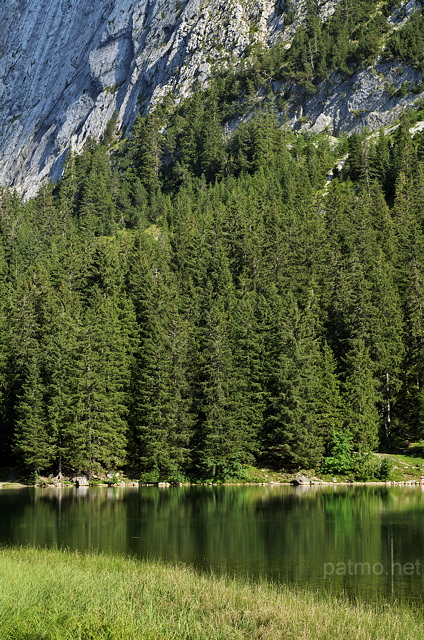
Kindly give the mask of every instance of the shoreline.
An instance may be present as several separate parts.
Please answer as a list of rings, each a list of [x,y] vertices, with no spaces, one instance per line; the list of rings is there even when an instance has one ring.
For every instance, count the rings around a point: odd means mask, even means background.
[[[250,482],[204,483],[184,483],[174,484],[165,482],[161,483],[144,483],[133,481],[112,484],[104,483],[95,483],[80,487],[70,482],[63,482],[40,484],[34,484],[18,482],[0,482],[0,489],[22,489],[26,488],[47,489],[73,489],[77,488],[81,489],[110,488],[134,488],[147,487],[163,489],[168,488],[191,487],[233,487],[238,486],[242,487],[257,486],[274,486],[278,487],[287,486],[295,489],[299,488],[322,487],[353,486],[407,486],[424,487],[424,484],[419,481],[404,480],[406,481],[353,481],[349,482],[345,481],[330,482],[324,481],[316,481],[297,483],[292,481]]]

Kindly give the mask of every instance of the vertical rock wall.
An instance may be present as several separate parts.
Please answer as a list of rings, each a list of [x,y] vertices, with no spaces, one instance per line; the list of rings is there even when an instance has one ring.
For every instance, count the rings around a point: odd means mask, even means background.
[[[137,113],[170,93],[178,100],[189,94],[196,84],[204,85],[214,69],[238,63],[249,45],[259,42],[270,44],[278,37],[289,45],[296,30],[305,17],[305,0],[289,4],[296,11],[288,26],[284,22],[287,0],[97,0],[91,3],[86,0],[3,0],[0,4],[0,185],[15,186],[24,197],[34,196],[44,178],[60,178],[66,153],[70,146],[79,152],[88,136],[99,138],[116,111],[121,127],[130,127]],[[423,80],[419,72],[394,61],[360,71],[350,78],[333,78],[321,85],[315,95],[308,96],[292,83],[282,87],[275,83],[274,92],[289,97],[285,112],[291,126],[306,130],[335,132],[361,130],[364,126],[374,129],[392,122],[407,105],[419,100],[420,96],[411,92],[399,98],[395,94],[405,81],[418,87]],[[394,8],[388,22],[394,30],[417,8],[420,0],[406,0],[401,8]],[[331,16],[339,0],[320,0],[320,11],[323,21]],[[391,94],[387,94],[387,83],[393,88]]]
[[[34,195],[44,177],[59,178],[65,154],[70,145],[78,152],[88,136],[99,137],[113,114],[118,109],[120,122],[124,127],[130,125],[140,107],[158,99],[167,93],[178,92],[179,97],[188,93],[196,79],[202,84],[210,74],[212,65],[225,59],[236,59],[253,38],[266,38],[275,2],[263,0],[98,0],[91,4],[85,0],[4,0],[0,7],[0,185],[11,185],[27,196]]]

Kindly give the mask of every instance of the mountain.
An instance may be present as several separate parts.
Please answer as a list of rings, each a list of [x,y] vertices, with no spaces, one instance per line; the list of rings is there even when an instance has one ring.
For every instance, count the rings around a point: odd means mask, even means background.
[[[92,5],[83,0],[4,0],[1,7],[0,49],[0,184],[14,187],[27,198],[34,195],[45,178],[58,179],[62,173],[64,159],[70,147],[79,153],[88,137],[99,138],[115,113],[119,128],[129,130],[138,112],[148,110],[170,94],[177,102],[197,88],[205,86],[211,77],[250,68],[257,72],[249,100],[236,96],[246,107],[244,117],[271,92],[281,116],[291,127],[314,131],[328,130],[334,133],[359,131],[365,127],[374,130],[394,120],[404,108],[422,99],[422,10],[417,0],[380,2],[369,0],[318,1],[268,0],[100,0]]]
[[[424,106],[422,99],[424,60],[424,14],[420,5],[372,0],[345,0],[330,5],[308,0],[301,4],[175,4],[172,21],[164,5],[109,4],[104,12],[73,4],[45,4],[31,12],[31,3],[8,3],[2,23],[11,54],[4,79],[3,170],[11,173],[4,182],[20,189],[0,188],[0,465],[17,465],[28,478],[44,474],[94,475],[123,470],[145,482],[199,480],[211,482],[246,478],[246,464],[293,470],[312,469],[359,479],[390,478],[390,467],[369,452],[417,443],[424,437]]]

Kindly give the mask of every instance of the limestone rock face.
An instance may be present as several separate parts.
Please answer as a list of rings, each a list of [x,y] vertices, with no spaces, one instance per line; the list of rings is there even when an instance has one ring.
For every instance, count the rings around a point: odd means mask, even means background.
[[[57,179],[61,174],[64,156],[70,145],[79,152],[88,136],[99,137],[117,109],[122,127],[130,126],[141,105],[148,105],[168,93],[178,92],[180,98],[187,94],[196,80],[203,84],[209,75],[213,61],[237,58],[252,40],[252,24],[256,25],[253,39],[266,39],[275,2],[266,0],[95,0],[3,0],[0,9],[0,184],[15,186],[29,197],[36,192],[43,177],[48,176]]]
[[[373,131],[390,123],[401,115],[402,111],[421,97],[411,90],[402,96],[397,95],[405,82],[414,88],[423,83],[420,72],[394,61],[389,64],[378,63],[372,68],[361,70],[348,79],[332,78],[332,83],[330,87],[324,83],[317,93],[309,97],[304,97],[298,102],[293,98],[290,125],[303,131],[320,132],[325,130],[332,134],[338,134],[344,132],[358,132],[366,128]]]
[[[284,24],[285,0],[95,0],[2,0],[0,11],[0,185],[15,186],[26,198],[35,194],[44,178],[58,179],[61,174],[65,155],[70,146],[78,153],[89,135],[99,139],[112,115],[117,112],[119,126],[130,128],[138,111],[147,109],[168,93],[180,99],[190,93],[196,85],[204,86],[214,68],[236,64],[249,46],[257,42],[267,45],[280,38],[289,45],[295,31],[304,18],[304,0],[292,4],[296,9],[289,26]],[[366,73],[357,79],[355,86],[342,83],[331,92],[326,88],[307,100],[303,97],[297,102],[296,90],[290,103],[292,125],[317,130],[328,128],[334,131],[355,129],[363,124],[357,103],[366,104],[368,126],[379,126],[390,118],[391,104],[386,95],[376,93],[375,78]],[[321,17],[326,20],[334,10],[337,0],[322,0]],[[408,10],[412,10],[415,0],[409,0]],[[405,96],[404,103],[418,98]],[[402,75],[396,77],[396,82],[403,82]],[[392,73],[388,67],[380,73]],[[396,23],[396,15],[390,18]]]

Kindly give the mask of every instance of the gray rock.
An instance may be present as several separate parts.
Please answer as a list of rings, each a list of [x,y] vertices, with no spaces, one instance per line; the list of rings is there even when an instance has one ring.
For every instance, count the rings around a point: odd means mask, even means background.
[[[296,476],[290,483],[296,486],[301,485],[310,485],[311,483],[310,479],[308,477],[304,476]]]
[[[73,478],[72,479],[72,480],[77,488],[80,487],[87,487],[89,486],[89,482],[86,476],[78,476]]]
[[[206,82],[215,63],[228,64],[239,59],[246,46],[252,42],[251,23],[256,21],[260,29],[254,34],[255,40],[268,38],[274,6],[273,0],[234,0],[229,4],[216,0],[102,0],[91,4],[83,0],[4,0],[1,8],[0,39],[0,185],[14,186],[27,197],[35,194],[44,178],[59,179],[65,155],[70,146],[79,152],[88,136],[98,139],[114,113],[118,111],[118,122],[124,129],[130,127],[142,104],[146,108],[170,93],[180,99],[189,94],[195,81]]]
[[[147,110],[169,93],[178,101],[188,95],[196,84],[205,85],[213,70],[237,64],[248,46],[258,42],[268,46],[279,38],[288,48],[295,32],[305,18],[305,0],[293,3],[294,18],[290,26],[284,23],[280,0],[98,0],[94,4],[83,0],[3,0],[1,7],[0,38],[0,185],[15,186],[24,197],[34,196],[45,178],[57,180],[62,173],[64,159],[69,148],[79,153],[89,135],[99,140],[114,112],[118,113],[118,125],[126,131],[130,128],[139,110]],[[291,91],[288,114],[290,126],[307,131],[358,131],[365,127],[375,129],[394,120],[403,108],[420,98],[411,92],[400,98],[392,95],[405,81],[417,86],[421,78],[419,72],[394,63],[360,71],[348,80],[331,78],[332,85],[323,83],[315,95],[306,97],[295,86],[279,88],[284,93]],[[326,20],[334,11],[338,0],[322,0],[319,4],[321,17]],[[399,28],[404,18],[397,8],[390,17],[393,28]],[[405,9],[410,13],[419,0],[409,0]]]
[[[319,132],[326,130],[330,133],[337,134],[345,132],[360,132],[366,128],[372,131],[392,123],[405,109],[422,100],[423,93],[418,94],[411,90],[422,85],[422,76],[420,72],[396,61],[389,63],[381,62],[374,67],[361,70],[348,79],[341,79],[334,76],[331,84],[322,83],[317,93],[303,99],[301,113],[296,98],[292,101],[289,125],[302,131]],[[402,97],[394,95],[405,82],[411,89]]]

